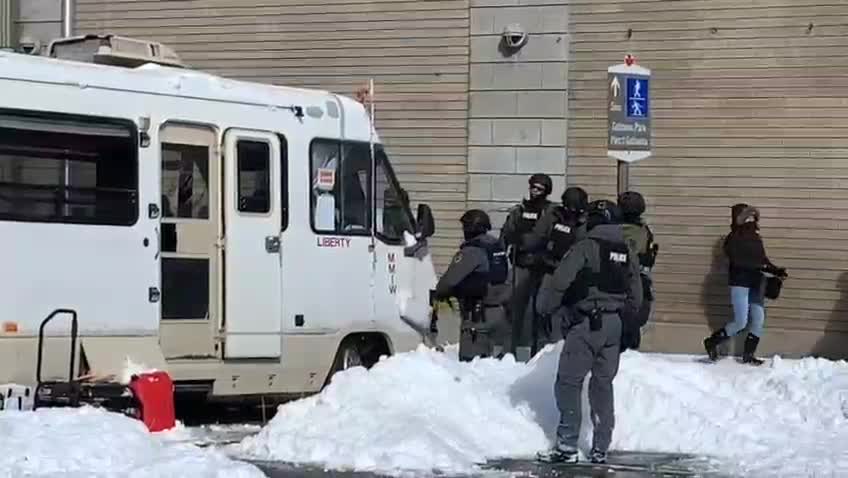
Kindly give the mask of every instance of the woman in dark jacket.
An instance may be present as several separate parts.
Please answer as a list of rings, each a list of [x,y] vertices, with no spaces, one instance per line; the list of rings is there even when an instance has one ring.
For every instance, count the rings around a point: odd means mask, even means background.
[[[755,365],[761,365],[763,360],[757,359],[754,355],[763,331],[763,326],[765,318],[764,299],[765,272],[782,277],[786,276],[785,269],[776,267],[768,258],[759,231],[759,211],[754,207],[744,204],[737,204],[732,207],[731,233],[725,238],[724,251],[729,261],[728,280],[733,311],[733,319],[723,327],[704,340],[704,345],[711,360],[716,360],[718,356],[717,349],[719,345],[740,332],[748,325],[748,317],[751,316],[751,326],[744,345],[743,362]]]

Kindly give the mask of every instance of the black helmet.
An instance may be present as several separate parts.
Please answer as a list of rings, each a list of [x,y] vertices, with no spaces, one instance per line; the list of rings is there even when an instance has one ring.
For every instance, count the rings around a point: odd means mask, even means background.
[[[619,195],[618,200],[618,205],[620,208],[622,215],[626,217],[637,217],[644,213],[646,209],[646,203],[643,196],[639,193],[634,191],[628,191]]]
[[[616,223],[619,217],[619,212],[618,207],[613,201],[603,200],[592,201],[587,208],[587,229],[591,229],[595,226],[603,224],[611,224]]]
[[[581,213],[586,210],[588,203],[588,195],[585,190],[579,187],[570,187],[564,191],[561,198],[563,207],[571,211]]]
[[[552,191],[553,186],[551,178],[547,174],[541,173],[531,175],[528,181],[529,185],[539,184],[543,186],[544,190],[544,195],[549,195]]]
[[[464,232],[467,238],[482,234],[490,230],[492,226],[488,214],[484,211],[477,209],[472,209],[467,211],[461,216],[460,220]]]

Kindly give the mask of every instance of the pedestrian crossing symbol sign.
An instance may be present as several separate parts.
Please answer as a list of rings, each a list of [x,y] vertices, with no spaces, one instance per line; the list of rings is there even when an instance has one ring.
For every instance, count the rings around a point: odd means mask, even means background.
[[[652,156],[651,100],[650,95],[651,73],[650,69],[628,63],[608,66],[606,79],[607,91],[607,154],[610,158],[629,163],[643,160]]]
[[[649,118],[649,84],[647,78],[631,77],[626,78],[626,116],[629,118]]]

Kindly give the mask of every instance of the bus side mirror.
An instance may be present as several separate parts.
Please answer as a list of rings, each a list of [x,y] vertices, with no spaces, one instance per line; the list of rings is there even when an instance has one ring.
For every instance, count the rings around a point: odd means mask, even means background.
[[[435,231],[434,219],[430,207],[426,204],[419,204],[417,211],[417,228],[421,238],[431,237]]]

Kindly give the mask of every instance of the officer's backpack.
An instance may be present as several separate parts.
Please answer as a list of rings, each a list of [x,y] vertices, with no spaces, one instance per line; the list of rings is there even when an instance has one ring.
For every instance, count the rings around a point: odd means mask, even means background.
[[[651,268],[654,266],[658,250],[658,247],[654,241],[653,233],[647,225],[641,224],[631,224],[629,223],[622,226],[624,238],[631,250],[637,257],[641,266]]]
[[[500,241],[494,242],[476,240],[473,245],[481,248],[486,251],[488,259],[489,265],[488,283],[491,285],[497,285],[504,284],[507,280],[509,265],[506,249]]]
[[[509,264],[506,250],[500,242],[496,242],[484,247],[487,253],[489,262],[489,284],[494,285],[499,285],[505,283],[507,280]]]

